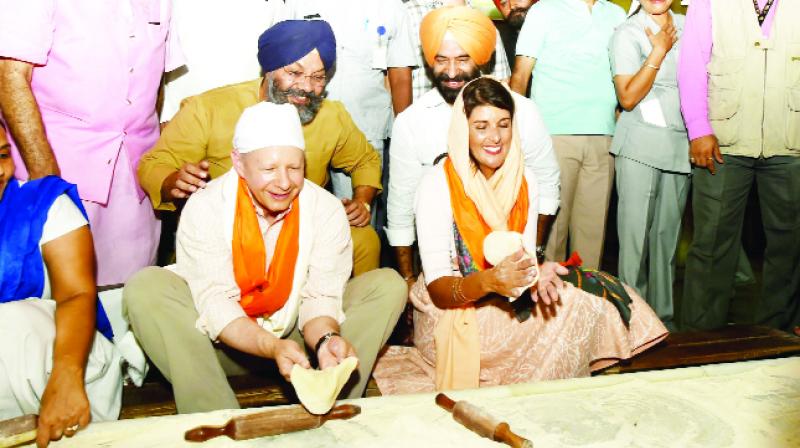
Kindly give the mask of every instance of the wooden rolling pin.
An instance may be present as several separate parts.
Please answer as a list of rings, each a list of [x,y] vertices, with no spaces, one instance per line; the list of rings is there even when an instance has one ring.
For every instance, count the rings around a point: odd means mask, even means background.
[[[327,420],[342,419],[348,419],[360,414],[361,410],[359,406],[347,404],[334,407],[326,415],[312,415],[299,405],[240,416],[231,418],[224,426],[203,426],[192,429],[185,433],[185,441],[202,442],[218,436],[225,435],[235,440],[244,440],[260,437],[276,435],[321,427]]]
[[[494,418],[485,411],[477,406],[464,401],[455,402],[444,394],[440,393],[435,398],[436,404],[453,414],[453,418],[468,429],[482,436],[501,443],[504,443],[514,448],[533,448],[533,444],[530,440],[523,438],[512,432],[507,422],[500,422]]]
[[[35,440],[37,432],[38,420],[37,415],[26,415],[2,421],[0,421],[0,448],[8,448]]]

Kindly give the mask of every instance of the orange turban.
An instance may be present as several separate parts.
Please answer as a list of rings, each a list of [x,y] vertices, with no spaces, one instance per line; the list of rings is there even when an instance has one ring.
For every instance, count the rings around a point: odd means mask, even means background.
[[[445,34],[449,32],[458,43],[478,65],[486,64],[490,60],[496,46],[496,28],[489,18],[477,10],[467,6],[452,6],[439,8],[432,11],[423,18],[420,28],[420,37],[423,53],[428,64],[432,66]]]

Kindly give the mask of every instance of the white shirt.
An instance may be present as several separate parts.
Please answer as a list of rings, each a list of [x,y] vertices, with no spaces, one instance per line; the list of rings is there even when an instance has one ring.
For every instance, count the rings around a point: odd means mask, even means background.
[[[411,246],[415,240],[413,200],[422,176],[432,168],[435,159],[440,155],[447,152],[447,135],[450,123],[452,106],[446,103],[435,87],[396,117],[392,135],[392,144],[390,152],[390,167],[387,226],[386,233],[391,246]],[[531,100],[512,92],[515,102],[515,115],[519,128],[521,143],[526,165],[532,173],[531,183],[538,186],[538,211],[542,214],[555,215],[559,205],[559,167],[553,150],[552,141],[535,103]]]
[[[327,86],[328,98],[342,101],[359,128],[371,142],[388,138],[393,116],[391,97],[385,86],[385,70],[390,67],[415,67],[416,56],[412,38],[412,32],[405,9],[399,0],[295,0],[287,3],[288,16],[297,19],[321,18],[331,25],[337,41],[337,61],[335,74]],[[379,29],[383,29],[383,35],[379,34]]]
[[[39,243],[40,250],[45,244],[69,233],[83,226],[88,225],[88,222],[71,198],[65,194],[62,194],[55,199],[48,212],[47,218],[43,226],[42,233]],[[44,286],[41,299],[51,299],[51,290],[47,268],[42,255],[42,259],[44,278]]]
[[[449,188],[443,165],[441,162],[424,176],[420,183],[420,187],[416,195],[415,208],[417,219],[417,230],[419,238],[419,251],[426,284],[430,284],[436,279],[447,276],[460,276],[455,260],[457,255],[453,231],[453,219]],[[539,196],[533,174],[526,168],[525,175],[528,185],[529,205],[527,222],[523,234],[523,245],[532,254],[536,245],[536,237],[539,200]]]
[[[172,19],[178,38],[180,48],[186,61],[185,65],[167,74],[165,79],[164,100],[160,118],[162,122],[168,121],[177,113],[182,100],[214,88],[258,78],[261,71],[257,57],[259,36],[276,22],[282,20],[285,6],[283,0],[174,0]]]
[[[198,314],[197,328],[214,341],[228,324],[246,314],[240,305],[241,293],[234,277],[232,247],[233,228],[239,177],[235,170],[231,170],[191,196],[182,213],[176,241],[176,273],[185,279],[191,291]],[[342,323],[345,317],[342,308],[342,296],[352,268],[352,243],[348,221],[340,200],[307,179],[299,196],[299,245],[291,293],[283,307],[267,318],[257,318],[258,324],[278,338],[290,333],[296,319],[301,330],[306,322],[320,316],[328,316]],[[260,221],[268,263],[272,263],[274,252],[282,221],[268,227],[264,221]]]

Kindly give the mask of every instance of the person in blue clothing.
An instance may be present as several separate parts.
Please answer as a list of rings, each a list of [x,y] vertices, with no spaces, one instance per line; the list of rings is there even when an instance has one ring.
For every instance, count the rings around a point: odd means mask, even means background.
[[[0,420],[28,414],[38,414],[37,444],[41,447],[64,436],[72,436],[92,420],[114,420],[119,416],[122,385],[120,354],[111,341],[113,337],[109,321],[97,298],[95,260],[92,237],[76,186],[56,176],[50,176],[27,182],[19,182],[14,176],[15,168],[4,126],[0,121]]]

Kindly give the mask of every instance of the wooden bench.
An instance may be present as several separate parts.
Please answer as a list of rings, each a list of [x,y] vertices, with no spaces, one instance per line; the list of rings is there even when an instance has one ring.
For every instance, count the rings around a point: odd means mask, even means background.
[[[604,370],[598,374],[611,374],[662,369],[790,356],[800,354],[800,337],[765,327],[733,325],[719,330],[678,333],[673,334],[664,342],[635,358]],[[154,367],[146,383],[140,388],[131,385],[123,388],[123,405],[120,419],[175,414],[176,410],[170,386]],[[242,407],[256,407],[297,403],[297,399],[292,389],[282,378],[244,376],[230,378],[230,382]],[[381,395],[372,380],[367,389],[367,396]]]

